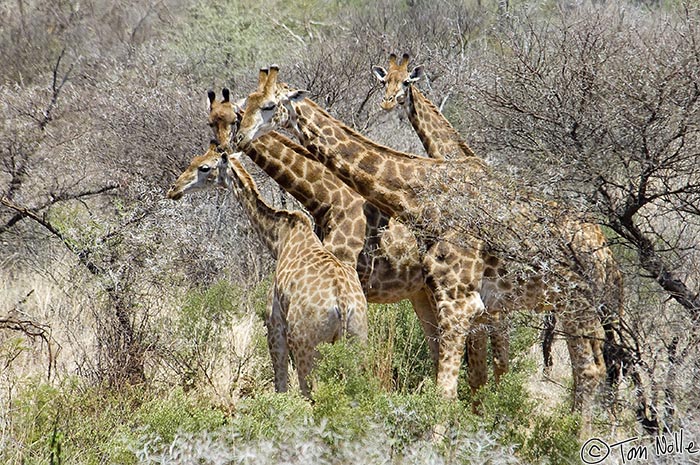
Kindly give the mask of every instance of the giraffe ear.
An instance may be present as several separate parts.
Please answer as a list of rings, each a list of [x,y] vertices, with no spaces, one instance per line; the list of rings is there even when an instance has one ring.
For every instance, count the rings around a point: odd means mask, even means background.
[[[309,93],[309,91],[305,90],[294,90],[289,92],[285,95],[286,99],[292,102],[297,102],[302,100],[306,98],[306,97]]]
[[[230,96],[230,92],[228,88],[224,87],[222,90],[223,100],[223,102],[229,102]]]
[[[221,158],[220,162],[222,167],[225,167],[229,162],[229,156],[227,152],[227,151],[224,150],[220,152],[221,154]]]
[[[208,99],[208,106],[207,108],[209,112],[211,112],[212,104],[214,103],[215,99],[215,93],[213,90],[209,90],[207,93]]]
[[[423,66],[416,66],[411,72],[409,76],[409,81],[414,82],[420,80],[424,75],[424,71]]]
[[[385,82],[386,77],[387,73],[385,69],[383,67],[379,66],[372,66],[372,71],[375,77],[381,82]]]
[[[246,105],[247,105],[247,98],[242,98],[232,103],[235,112],[240,116],[244,113]]]

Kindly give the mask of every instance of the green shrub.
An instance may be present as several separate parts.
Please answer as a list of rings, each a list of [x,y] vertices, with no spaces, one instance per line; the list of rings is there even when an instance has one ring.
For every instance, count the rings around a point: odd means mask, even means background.
[[[572,414],[568,408],[560,406],[548,415],[535,415],[531,432],[520,449],[521,455],[534,463],[546,459],[553,465],[576,463],[578,459],[578,455],[580,448],[578,437],[580,426],[580,416]]]
[[[189,389],[202,379],[210,378],[211,374],[224,351],[224,342],[221,336],[224,329],[230,326],[234,316],[239,313],[243,292],[223,279],[205,290],[195,290],[188,293],[182,306],[177,313],[173,322],[168,324],[169,339],[174,348],[172,357],[176,363],[182,386]]]
[[[164,442],[171,442],[177,433],[197,432],[204,430],[215,430],[222,426],[225,422],[224,414],[220,411],[212,408],[211,404],[207,401],[185,393],[181,389],[177,388],[169,392],[166,397],[156,396],[139,406],[134,415],[134,424],[139,426],[144,435],[155,437]]]
[[[368,309],[370,362],[373,370],[380,381],[383,389],[406,393],[414,392],[426,381],[432,379],[434,371],[429,349],[423,330],[411,304],[408,300],[393,304],[371,304]]]
[[[243,400],[231,421],[233,429],[239,437],[246,441],[256,440],[262,438],[273,440],[280,440],[285,438],[288,431],[298,429],[312,421],[312,408],[309,402],[298,394],[291,392],[282,394],[268,392]]]
[[[394,442],[395,449],[399,454],[417,440],[431,440],[438,424],[450,431],[455,431],[468,422],[474,420],[467,403],[444,399],[434,381],[430,380],[423,387],[420,392],[409,394],[390,393],[383,396],[374,403],[374,421],[382,425]]]
[[[368,369],[368,352],[365,345],[352,341],[340,341],[334,344],[321,344],[318,348],[320,354],[311,376],[313,385],[314,417],[318,421],[327,421],[331,431],[344,436],[357,437],[368,427],[368,414],[375,397],[380,393],[379,382]]]
[[[116,393],[99,388],[86,388],[80,385],[80,381],[74,377],[57,386],[52,386],[42,381],[33,382],[22,389],[15,403],[15,407],[11,413],[12,434],[24,447],[17,453],[18,463],[100,463],[100,457],[110,457],[118,463],[133,463],[128,458],[132,456],[121,440],[127,419],[131,419],[131,410],[136,399],[135,392]],[[1,452],[0,459],[7,459]]]

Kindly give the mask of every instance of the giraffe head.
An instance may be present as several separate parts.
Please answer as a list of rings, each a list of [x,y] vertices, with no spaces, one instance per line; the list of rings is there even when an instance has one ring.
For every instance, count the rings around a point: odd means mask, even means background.
[[[294,112],[291,107],[291,103],[305,98],[307,91],[303,90],[290,90],[288,86],[277,82],[277,76],[280,69],[274,65],[267,69],[261,69],[259,73],[258,84],[256,91],[250,94],[246,100],[246,108],[245,113],[240,123],[236,138],[236,145],[240,148],[244,148],[255,138],[279,128],[289,128],[295,125]]]
[[[194,158],[188,167],[179,177],[167,192],[167,198],[175,200],[179,200],[187,193],[214,187],[228,187],[230,178],[228,173],[229,157],[231,150],[226,147],[219,146],[215,140],[212,140],[206,153]]]
[[[398,104],[403,106],[409,96],[409,89],[412,84],[422,78],[423,74],[423,66],[416,66],[409,74],[408,67],[410,56],[405,53],[397,63],[397,56],[392,53],[389,58],[389,67],[388,71],[379,66],[372,66],[373,75],[385,86],[385,93],[381,105],[383,109],[388,111],[393,109]]]
[[[213,131],[213,134],[218,143],[224,147],[228,146],[231,140],[233,133],[237,130],[241,117],[241,108],[237,104],[230,101],[230,92],[228,88],[223,88],[222,93],[223,99],[219,102],[216,101],[216,93],[212,90],[208,90],[208,109],[209,113],[208,122]]]

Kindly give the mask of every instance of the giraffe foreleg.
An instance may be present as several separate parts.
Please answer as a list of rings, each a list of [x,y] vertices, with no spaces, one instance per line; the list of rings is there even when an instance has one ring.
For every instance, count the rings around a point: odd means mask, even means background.
[[[484,266],[479,247],[459,247],[445,239],[434,244],[423,257],[423,266],[426,283],[435,304],[439,337],[439,352],[437,372],[437,383],[442,389],[445,396],[449,398],[456,398],[459,372],[466,343],[466,338],[476,318],[481,317],[485,308],[479,293],[481,286]],[[476,379],[486,374],[475,373]]]
[[[466,344],[467,333],[475,317],[483,313],[484,307],[478,292],[471,292],[457,299],[437,301],[438,313],[438,325],[440,329],[438,366],[437,373],[437,384],[442,388],[444,395],[448,398],[456,398],[460,365]],[[480,379],[485,374],[475,373],[475,379]]]
[[[272,362],[274,377],[275,392],[286,392],[288,388],[288,368],[289,348],[287,338],[287,327],[280,301],[273,285],[268,296],[268,311],[265,320],[265,324],[267,328],[267,335],[268,347]]]
[[[494,378],[496,383],[500,382],[500,378],[509,371],[509,333],[506,302],[513,299],[510,295],[499,288],[499,279],[489,279],[485,278],[482,287],[481,293],[482,299],[486,308],[486,324],[491,345],[493,358],[494,374]]]
[[[598,388],[601,384],[605,373],[605,366],[602,351],[602,344],[603,338],[602,329],[594,310],[591,315],[585,315],[580,312],[574,312],[570,309],[565,309],[559,318],[562,324],[562,329],[565,334],[572,367],[573,385],[573,395],[572,410],[581,413],[583,422],[583,433],[589,432],[592,418],[594,397]]]
[[[424,332],[428,344],[433,365],[437,367],[439,355],[439,334],[437,318],[437,311],[434,303],[427,291],[423,290],[411,296],[410,300]]]
[[[468,356],[468,379],[472,395],[475,395],[478,390],[486,384],[488,379],[487,372],[487,357],[488,329],[485,316],[484,314],[476,319],[475,323],[469,331],[467,336],[466,349]],[[477,413],[479,409],[479,403],[476,399],[472,405],[473,412]]]

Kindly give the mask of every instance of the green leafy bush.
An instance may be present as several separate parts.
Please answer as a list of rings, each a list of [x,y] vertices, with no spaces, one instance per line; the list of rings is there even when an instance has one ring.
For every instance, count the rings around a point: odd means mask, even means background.
[[[223,329],[230,325],[234,316],[242,312],[239,307],[243,291],[223,280],[216,283],[207,289],[191,291],[185,298],[183,305],[177,313],[168,338],[174,342],[172,355],[180,375],[182,385],[188,389],[192,387],[202,379],[210,378],[217,361],[221,358],[224,347],[222,336]]]
[[[407,393],[413,392],[432,377],[434,370],[427,342],[423,330],[410,302],[406,300],[395,304],[370,304],[368,310],[370,357],[370,362],[375,373],[384,389]]]

